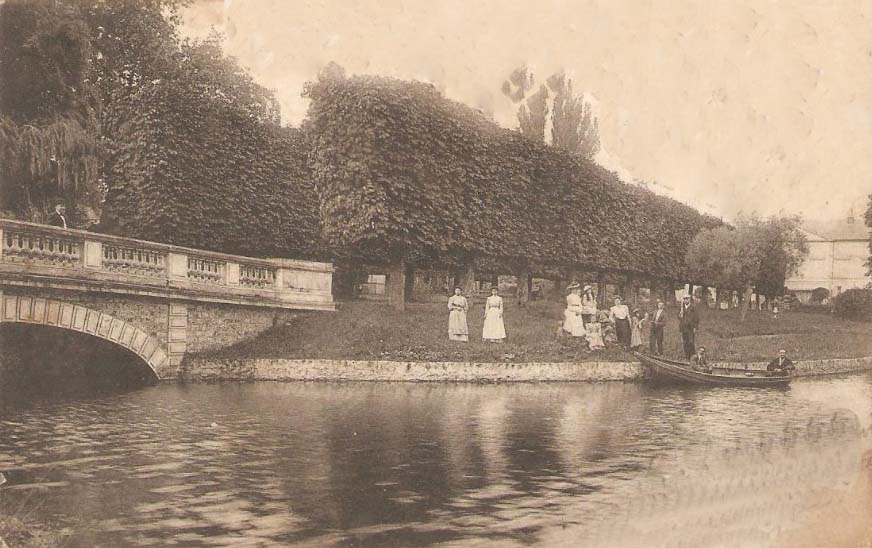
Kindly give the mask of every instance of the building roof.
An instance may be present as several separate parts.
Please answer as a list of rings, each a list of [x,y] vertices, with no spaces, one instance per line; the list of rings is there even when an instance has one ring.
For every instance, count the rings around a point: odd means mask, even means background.
[[[815,234],[831,241],[852,240],[857,240],[868,241],[870,238],[870,228],[866,226],[862,217],[854,217],[853,222],[849,222],[848,218],[844,218],[836,220],[808,220],[803,222],[803,228],[810,233]]]

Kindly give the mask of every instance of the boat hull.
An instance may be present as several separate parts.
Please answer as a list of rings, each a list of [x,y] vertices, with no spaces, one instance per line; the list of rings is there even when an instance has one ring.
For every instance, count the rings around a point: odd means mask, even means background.
[[[689,364],[646,355],[639,353],[635,354],[643,364],[649,367],[656,378],[673,382],[710,386],[763,387],[787,387],[792,380],[790,376],[765,376],[765,371],[724,370],[717,374],[699,372],[690,369]]]

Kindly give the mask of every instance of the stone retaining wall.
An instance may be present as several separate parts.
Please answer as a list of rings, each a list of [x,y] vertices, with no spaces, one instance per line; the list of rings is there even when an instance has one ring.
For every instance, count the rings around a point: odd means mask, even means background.
[[[189,356],[182,365],[181,378],[185,380],[206,381],[218,380],[321,381],[388,381],[411,382],[575,382],[636,381],[645,378],[648,373],[639,362],[540,363],[482,363],[440,362],[436,363],[383,361],[260,359],[217,359]],[[797,363],[797,376],[812,376],[872,370],[872,357],[862,358],[802,361]],[[749,363],[748,369],[766,368],[766,363]],[[741,367],[746,364],[733,364]]]

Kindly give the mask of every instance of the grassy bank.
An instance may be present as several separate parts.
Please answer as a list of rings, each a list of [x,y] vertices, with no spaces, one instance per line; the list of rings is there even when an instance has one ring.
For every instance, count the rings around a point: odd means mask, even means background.
[[[443,303],[411,303],[404,312],[398,312],[380,303],[368,302],[344,302],[336,313],[301,313],[290,323],[271,329],[257,338],[212,354],[224,358],[346,359],[363,360],[524,362],[609,361],[630,361],[633,357],[615,345],[593,353],[569,338],[557,338],[556,333],[562,314],[562,307],[559,303],[536,301],[521,309],[507,300],[505,322],[509,340],[502,344],[484,343],[480,337],[483,321],[483,302],[473,302],[468,318],[471,339],[468,344],[447,341],[447,309]],[[749,311],[745,322],[740,322],[738,311],[701,310],[701,326],[696,342],[706,346],[712,359],[719,361],[761,361],[773,357],[779,348],[785,348],[794,359],[811,359],[872,356],[872,324],[839,320],[828,316],[803,313],[781,313],[776,321],[769,312]],[[670,308],[664,343],[666,356],[678,357],[681,353],[681,341],[676,318],[677,309]]]

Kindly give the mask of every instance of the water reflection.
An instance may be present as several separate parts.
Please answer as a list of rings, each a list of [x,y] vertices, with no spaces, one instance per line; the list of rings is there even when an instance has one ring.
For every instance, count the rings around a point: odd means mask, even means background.
[[[864,496],[860,457],[867,447],[872,398],[872,377],[854,377],[798,382],[790,391],[669,389],[630,384],[580,385],[530,385],[282,384],[155,386],[131,393],[82,400],[33,402],[0,410],[0,469],[10,481],[0,492],[0,512],[25,512],[67,528],[70,546],[286,546],[291,544],[374,546],[442,545],[657,546],[771,546],[823,517],[814,512],[821,502],[834,506]]]

